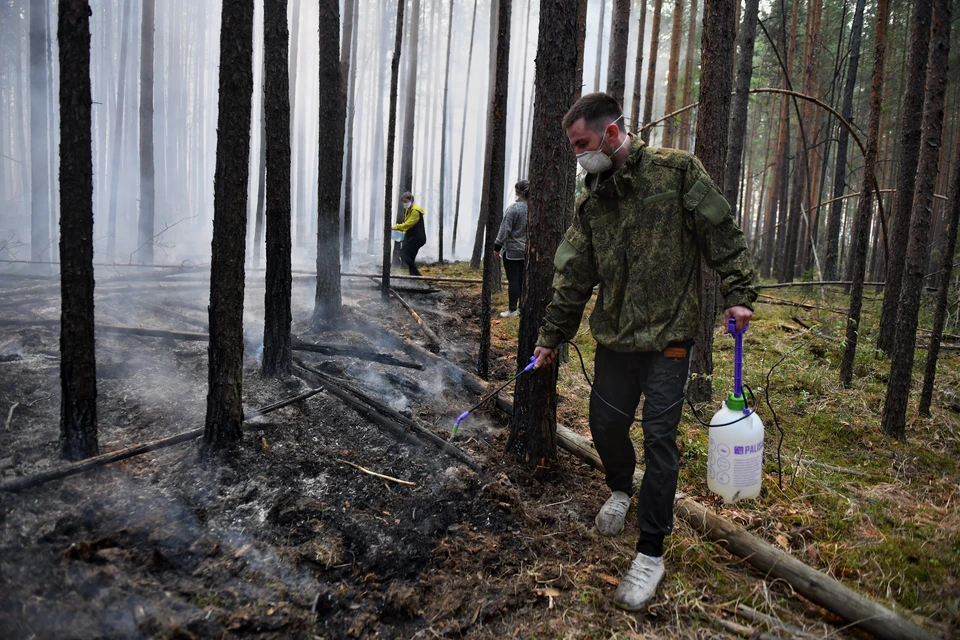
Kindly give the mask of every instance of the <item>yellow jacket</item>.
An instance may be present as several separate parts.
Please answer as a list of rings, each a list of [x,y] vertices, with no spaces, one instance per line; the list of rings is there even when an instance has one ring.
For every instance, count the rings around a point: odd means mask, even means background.
[[[405,217],[403,222],[392,227],[395,230],[401,231],[405,233],[417,223],[425,213],[423,209],[418,204],[414,203],[410,208],[406,210]]]

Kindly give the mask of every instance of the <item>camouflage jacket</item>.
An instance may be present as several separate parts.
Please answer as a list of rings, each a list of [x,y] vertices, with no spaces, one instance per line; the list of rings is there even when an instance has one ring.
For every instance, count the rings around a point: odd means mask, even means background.
[[[630,159],[606,180],[588,174],[583,194],[577,200],[575,218],[556,253],[553,297],[536,345],[552,348],[575,335],[594,287],[599,284],[598,298],[589,323],[597,342],[615,351],[662,351],[671,343],[694,338],[700,323],[701,272],[700,257],[719,274],[726,308],[738,305],[750,306],[756,298],[756,272],[741,231],[730,213],[730,208],[709,177],[699,160],[690,153],[669,149],[651,148],[633,136]]]

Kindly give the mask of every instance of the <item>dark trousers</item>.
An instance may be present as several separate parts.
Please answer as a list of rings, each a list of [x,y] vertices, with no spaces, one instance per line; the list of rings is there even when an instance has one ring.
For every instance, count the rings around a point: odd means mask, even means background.
[[[636,461],[634,447],[629,434],[641,394],[645,397],[642,419],[644,455],[646,466],[638,497],[638,527],[643,534],[659,537],[669,534],[673,528],[673,504],[678,480],[679,452],[676,442],[678,424],[682,413],[682,399],[689,368],[691,342],[672,345],[686,349],[683,357],[667,357],[661,352],[615,352],[601,345],[597,346],[595,361],[595,379],[590,404],[590,427],[594,442],[606,471],[606,482],[611,490],[631,494]]]
[[[503,261],[508,283],[509,311],[517,311],[522,294],[524,278],[525,264],[525,260],[515,260],[504,257]]]
[[[420,276],[421,274],[416,266],[415,260],[418,252],[425,243],[425,239],[414,238],[406,240],[402,243],[399,255],[401,261],[408,269],[410,275]]]

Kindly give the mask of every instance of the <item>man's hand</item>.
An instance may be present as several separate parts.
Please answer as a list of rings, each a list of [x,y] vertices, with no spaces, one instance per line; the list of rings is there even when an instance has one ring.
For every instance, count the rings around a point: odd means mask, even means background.
[[[736,329],[739,333],[749,323],[752,317],[753,313],[750,309],[744,306],[732,306],[734,307],[727,308],[725,314],[725,324],[733,317],[736,321]]]
[[[538,369],[542,366],[552,364],[556,356],[556,349],[552,349],[544,347],[535,347],[534,355],[536,358],[534,369]]]
[[[494,251],[494,253],[495,257],[500,258],[501,256],[500,252],[498,251]]]

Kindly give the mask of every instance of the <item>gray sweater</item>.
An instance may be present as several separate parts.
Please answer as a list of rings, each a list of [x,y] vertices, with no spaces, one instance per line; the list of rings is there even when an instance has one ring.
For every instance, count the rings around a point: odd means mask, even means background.
[[[506,259],[515,260],[525,260],[527,233],[527,202],[515,202],[509,206],[505,212],[495,243],[495,248],[498,252],[503,248],[503,255]]]

